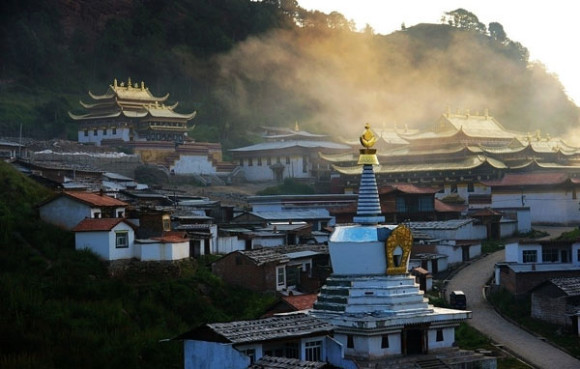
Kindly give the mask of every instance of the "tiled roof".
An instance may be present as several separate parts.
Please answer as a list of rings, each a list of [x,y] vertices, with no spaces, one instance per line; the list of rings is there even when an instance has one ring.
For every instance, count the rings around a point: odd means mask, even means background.
[[[550,282],[562,290],[566,295],[571,296],[580,296],[580,277],[569,277],[567,278],[556,278],[550,279]]]
[[[417,229],[420,230],[452,230],[457,229],[473,222],[473,219],[451,219],[453,220],[439,221],[412,222],[409,223],[409,227],[413,230]]]
[[[461,212],[465,210],[466,210],[467,206],[466,205],[458,204],[448,204],[438,199],[434,200],[435,211],[438,212]]]
[[[420,187],[413,184],[407,184],[402,183],[398,184],[391,184],[387,186],[382,186],[379,190],[379,194],[384,194],[392,192],[397,190],[403,193],[412,194],[433,194],[438,192],[441,188],[425,187]]]
[[[206,325],[212,330],[223,337],[229,342],[236,344],[244,343],[261,342],[283,338],[296,338],[305,336],[324,335],[331,333],[333,329],[332,325],[324,321],[305,314],[292,314],[290,315],[277,316],[256,320],[240,321],[236,321],[228,323],[214,323]]]
[[[250,369],[322,369],[328,366],[328,364],[324,362],[301,361],[301,360],[292,358],[276,357],[264,356],[259,360],[247,368]]]
[[[129,205],[124,202],[108,196],[97,193],[81,192],[64,192],[64,196],[65,195],[69,197],[80,201],[93,206],[108,207],[125,207]]]
[[[86,218],[83,220],[72,229],[73,232],[84,232],[105,231],[109,231],[117,225],[122,222],[124,222],[134,228],[134,225],[129,222],[123,218]]]
[[[317,299],[317,294],[302,294],[304,295],[282,296],[282,298],[287,304],[291,306],[298,311],[302,310],[311,309],[316,301]]]
[[[275,248],[267,247],[266,248],[250,250],[240,251],[236,251],[242,254],[253,260],[257,265],[261,265],[267,263],[274,262],[281,263],[288,262],[289,258],[274,249]]]

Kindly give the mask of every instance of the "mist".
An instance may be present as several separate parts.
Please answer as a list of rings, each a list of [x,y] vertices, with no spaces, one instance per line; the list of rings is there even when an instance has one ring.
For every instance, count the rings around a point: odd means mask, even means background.
[[[245,128],[266,125],[293,127],[297,121],[302,128],[337,136],[358,135],[365,122],[385,128],[407,126],[411,128],[428,129],[449,107],[452,111],[469,109],[473,115],[486,109],[507,128],[526,132],[540,130],[560,135],[578,122],[577,108],[566,98],[561,84],[541,68],[533,68],[515,60],[502,49],[489,46],[490,38],[461,31],[452,32],[451,27],[440,25],[420,25],[411,30],[399,31],[387,36],[322,29],[278,30],[259,37],[253,37],[241,43],[232,51],[216,60],[220,67],[219,87],[215,92],[234,122],[243,122]]]

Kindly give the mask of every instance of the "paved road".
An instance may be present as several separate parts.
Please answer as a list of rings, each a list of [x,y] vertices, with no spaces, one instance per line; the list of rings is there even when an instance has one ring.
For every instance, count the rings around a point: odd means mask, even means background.
[[[482,288],[492,275],[494,263],[504,260],[504,251],[501,250],[478,260],[458,272],[450,281],[447,286],[447,293],[454,290],[463,290],[467,298],[468,310],[472,311],[472,319],[467,321],[470,325],[489,337],[495,342],[503,345],[537,368],[546,369],[556,368],[561,369],[580,369],[580,361],[510,323],[502,318],[483,297]]]

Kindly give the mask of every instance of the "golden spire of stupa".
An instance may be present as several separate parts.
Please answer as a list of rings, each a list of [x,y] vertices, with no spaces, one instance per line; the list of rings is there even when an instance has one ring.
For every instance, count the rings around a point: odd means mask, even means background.
[[[366,164],[377,165],[379,164],[378,160],[376,156],[376,149],[372,148],[377,140],[375,135],[370,128],[370,124],[366,122],[364,132],[359,138],[361,143],[364,148],[360,150],[360,154],[358,164]]]

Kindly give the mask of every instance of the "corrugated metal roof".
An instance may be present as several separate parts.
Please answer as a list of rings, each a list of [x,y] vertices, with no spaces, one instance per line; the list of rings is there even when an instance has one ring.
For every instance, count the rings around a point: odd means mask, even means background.
[[[295,338],[312,335],[325,335],[333,332],[333,326],[326,322],[305,314],[289,314],[291,315],[276,316],[257,320],[237,321],[226,323],[212,323],[207,326],[230,342],[235,344],[259,342],[284,338]]]
[[[306,251],[302,251],[287,253],[283,255],[285,255],[290,259],[294,259],[307,257],[317,255],[321,253],[309,250],[304,250]]]

